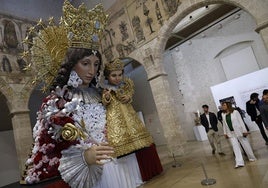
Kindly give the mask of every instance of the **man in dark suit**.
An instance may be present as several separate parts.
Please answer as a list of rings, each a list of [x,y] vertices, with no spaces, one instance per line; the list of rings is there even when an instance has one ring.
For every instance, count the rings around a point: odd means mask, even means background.
[[[265,89],[264,91],[263,89],[262,105],[260,105],[260,112],[262,119],[263,122],[267,130],[268,130],[268,89]]]
[[[220,155],[225,155],[222,151],[220,137],[218,133],[218,126],[217,128],[218,121],[217,117],[214,113],[210,112],[209,113],[209,109],[208,105],[203,105],[202,107],[204,111],[204,112],[200,117],[201,124],[205,127],[207,133],[208,139],[212,148],[212,154],[215,154],[216,148]]]
[[[258,97],[260,95],[257,93],[252,93],[250,96],[250,100],[246,102],[246,110],[248,114],[251,118],[251,120],[255,122],[258,126],[262,136],[266,143],[267,146],[268,144],[268,138],[265,132],[264,126],[263,125],[259,107],[260,101]]]

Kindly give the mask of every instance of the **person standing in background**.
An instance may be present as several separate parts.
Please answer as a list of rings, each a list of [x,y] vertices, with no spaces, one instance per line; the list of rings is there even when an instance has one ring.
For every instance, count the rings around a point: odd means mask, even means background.
[[[250,99],[246,104],[246,110],[249,115],[251,118],[251,120],[255,122],[258,126],[264,140],[265,140],[266,144],[267,146],[268,144],[268,138],[265,132],[265,130],[263,126],[262,119],[260,112],[259,104],[260,102],[259,97],[258,99],[259,94],[257,93],[253,93],[250,95]]]
[[[268,89],[265,89],[264,91],[263,89],[262,105],[260,105],[260,113],[264,124],[267,130],[268,130]]]
[[[225,155],[222,151],[221,143],[219,133],[218,135],[218,130],[217,123],[218,125],[218,120],[215,114],[211,112],[209,112],[209,106],[205,104],[202,107],[204,111],[204,112],[200,117],[201,124],[205,127],[207,133],[208,139],[212,148],[212,154],[215,154],[217,148],[217,150],[219,155]]]

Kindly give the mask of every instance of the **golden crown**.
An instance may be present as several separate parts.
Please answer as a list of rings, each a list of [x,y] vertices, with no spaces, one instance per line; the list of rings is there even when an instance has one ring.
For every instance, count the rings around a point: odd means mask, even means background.
[[[67,29],[68,33],[68,38],[71,43],[71,47],[93,49],[98,50],[100,43],[100,38],[101,38],[107,22],[109,17],[104,12],[102,4],[97,5],[94,9],[88,11],[84,4],[80,5],[77,9],[71,5],[69,1],[65,1],[63,8],[63,17],[61,20],[60,25],[63,25]]]
[[[124,68],[124,63],[118,58],[114,60],[115,61],[110,62],[105,65],[105,69],[110,71],[123,70]]]
[[[77,9],[72,6],[68,0],[65,0],[63,7],[63,16],[60,21],[59,26],[55,24],[53,17],[49,18],[48,25],[45,25],[41,18],[37,25],[30,28],[28,35],[23,42],[28,44],[29,50],[24,52],[22,58],[30,56],[31,62],[26,69],[34,69],[36,73],[37,73],[32,83],[39,82],[44,82],[44,87],[43,89],[45,92],[52,83],[55,77],[58,73],[60,66],[66,54],[68,48],[72,47],[75,48],[85,48],[95,50],[99,48],[101,38],[108,20],[108,16],[104,12],[103,6],[100,4],[93,9],[87,10],[84,4],[80,5]],[[31,36],[34,36],[31,41]]]

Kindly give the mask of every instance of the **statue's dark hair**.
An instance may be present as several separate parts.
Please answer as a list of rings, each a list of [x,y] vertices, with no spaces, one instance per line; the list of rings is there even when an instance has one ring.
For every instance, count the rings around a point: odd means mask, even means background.
[[[65,59],[58,72],[58,74],[55,78],[50,88],[50,90],[53,90],[58,86],[62,88],[65,84],[66,85],[69,79],[70,73],[75,65],[77,64],[79,60],[83,59],[84,57],[89,56],[93,54],[93,52],[91,49],[77,48],[69,48],[67,51]],[[102,62],[101,54],[97,50],[96,56],[99,58],[100,62],[99,69],[97,72],[98,76]],[[95,77],[91,82],[91,83],[89,84],[96,85],[96,82]]]

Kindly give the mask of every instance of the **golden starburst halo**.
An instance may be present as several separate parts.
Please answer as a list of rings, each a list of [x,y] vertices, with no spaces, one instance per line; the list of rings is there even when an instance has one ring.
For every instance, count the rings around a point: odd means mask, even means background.
[[[83,48],[95,50],[98,50],[103,33],[108,20],[108,15],[105,14],[103,6],[99,3],[94,9],[88,10],[83,2],[78,8],[73,7],[69,1],[65,0],[63,6],[63,16],[60,20],[59,24],[57,25],[52,17],[49,18],[46,25],[41,18],[35,26],[30,28],[28,35],[23,41],[23,43],[27,44],[29,48],[28,50],[22,53],[22,57],[30,60],[30,62],[26,68],[26,70],[32,70],[35,74],[33,82],[34,83],[44,82],[43,91],[47,91],[53,82],[58,73],[61,64],[65,57],[66,52],[68,48]],[[32,40],[30,39],[30,35],[34,36]]]

